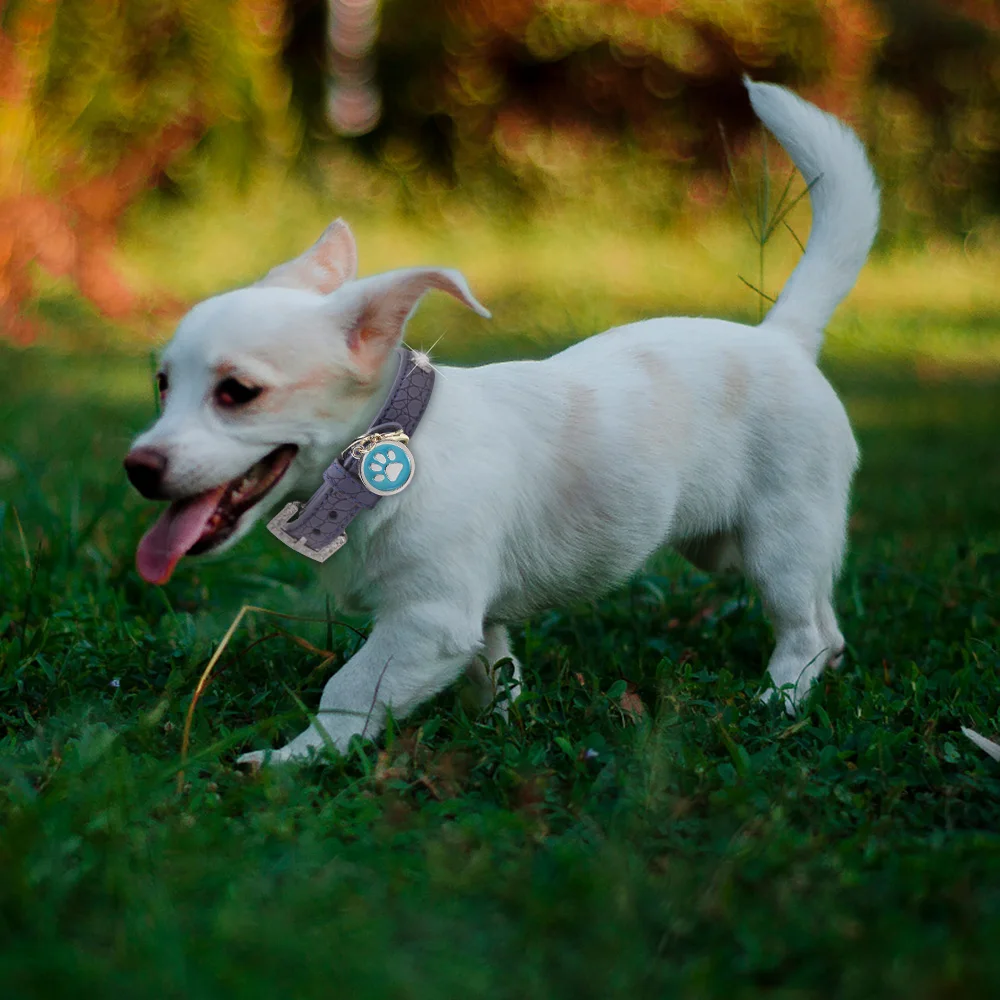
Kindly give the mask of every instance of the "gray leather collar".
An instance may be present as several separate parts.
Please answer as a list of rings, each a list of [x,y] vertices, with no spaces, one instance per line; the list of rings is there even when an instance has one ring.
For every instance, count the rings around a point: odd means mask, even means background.
[[[268,530],[290,547],[313,560],[323,562],[347,542],[346,527],[359,512],[374,507],[385,494],[377,492],[373,479],[377,478],[391,488],[385,474],[375,477],[376,467],[371,463],[364,472],[361,467],[375,448],[383,449],[395,460],[397,451],[407,453],[399,462],[390,462],[388,468],[402,475],[395,467],[399,465],[406,470],[406,480],[393,492],[397,492],[411,483],[414,471],[412,454],[404,447],[408,437],[413,434],[428,405],[434,382],[434,371],[425,357],[409,350],[397,349],[399,368],[386,402],[365,434],[346,448],[323,474],[324,483],[305,505],[295,502],[287,504],[268,524]],[[373,461],[385,465],[387,459],[376,457]]]

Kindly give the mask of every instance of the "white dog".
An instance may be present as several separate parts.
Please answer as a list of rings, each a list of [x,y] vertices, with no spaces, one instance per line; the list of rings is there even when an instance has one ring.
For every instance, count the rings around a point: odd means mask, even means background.
[[[844,408],[816,364],[826,322],[857,279],[877,230],[879,203],[876,183],[858,138],[838,121],[778,86],[747,83],[753,107],[812,185],[813,224],[807,251],[766,319],[757,327],[704,318],[657,319],[625,326],[585,340],[547,360],[443,369],[410,444],[417,468],[411,486],[356,519],[348,543],[322,566],[323,579],[341,606],[371,611],[375,624],[366,645],[326,684],[315,724],[279,751],[244,755],[251,762],[304,757],[329,741],[342,751],[354,735],[377,736],[389,708],[401,718],[467,671],[486,705],[496,696],[492,666],[510,657],[506,626],[551,606],[600,594],[629,577],[657,547],[669,544],[703,569],[740,567],[759,590],[777,638],[767,673],[791,712],[827,663],[838,660],[844,644],[830,599],[842,558],[849,488],[858,453]],[[164,355],[159,379],[165,410],[125,459],[130,477],[144,495],[173,502],[140,544],[137,563],[146,580],[164,583],[181,555],[224,550],[285,497],[311,495],[332,460],[367,430],[390,392],[406,320],[426,290],[437,287],[487,317],[458,272],[419,267],[356,280],[356,249],[348,228],[338,221],[302,256],[273,270],[255,285],[206,300],[185,316]]]

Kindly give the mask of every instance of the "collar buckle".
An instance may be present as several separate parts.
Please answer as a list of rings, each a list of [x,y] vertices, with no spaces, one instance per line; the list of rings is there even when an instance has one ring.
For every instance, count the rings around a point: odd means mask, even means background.
[[[347,537],[346,532],[342,532],[317,550],[309,545],[306,537],[294,538],[285,530],[285,526],[301,512],[303,505],[297,502],[290,502],[283,507],[280,512],[268,522],[267,529],[281,541],[295,551],[319,563],[323,563],[346,543]]]

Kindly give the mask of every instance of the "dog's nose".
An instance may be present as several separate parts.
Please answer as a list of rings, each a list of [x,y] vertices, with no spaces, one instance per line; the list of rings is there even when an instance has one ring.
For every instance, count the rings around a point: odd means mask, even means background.
[[[131,483],[143,497],[150,499],[163,499],[162,482],[167,465],[167,456],[153,447],[139,447],[132,450],[124,459],[124,468]]]

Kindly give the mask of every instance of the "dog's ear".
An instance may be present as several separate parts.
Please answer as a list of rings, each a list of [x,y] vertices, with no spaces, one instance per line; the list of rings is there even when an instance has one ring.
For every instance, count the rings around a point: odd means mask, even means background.
[[[368,376],[376,375],[390,353],[401,342],[406,323],[422,296],[431,289],[443,290],[483,317],[490,318],[491,314],[473,295],[463,275],[454,269],[412,268],[388,272],[355,282],[330,297],[330,303],[342,328],[350,354],[359,371]]]
[[[327,227],[317,241],[299,257],[275,267],[263,278],[257,282],[256,286],[273,286],[300,289],[325,295],[334,291],[347,282],[355,280],[357,273],[357,252],[355,240],[348,225],[342,219],[337,219]]]

